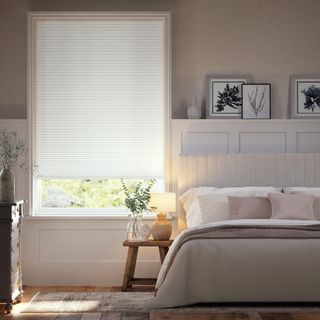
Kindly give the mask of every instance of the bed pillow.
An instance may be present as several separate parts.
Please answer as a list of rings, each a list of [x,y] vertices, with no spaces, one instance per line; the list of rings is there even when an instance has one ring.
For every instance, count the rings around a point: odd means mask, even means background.
[[[226,188],[218,189],[213,192],[209,194],[196,196],[194,207],[192,212],[186,212],[187,223],[188,227],[190,227],[202,224],[221,221],[230,220],[229,204],[228,197],[230,195],[245,197],[254,196],[267,196],[271,192],[280,192],[281,189],[270,187],[236,187],[234,188]]]
[[[191,188],[181,195],[179,198],[182,204],[186,214],[187,225],[190,227],[190,226],[194,226],[200,224],[199,219],[200,219],[199,214],[199,207],[198,203],[196,200],[196,196],[206,195],[214,193],[214,191],[218,190],[218,188],[214,187],[194,187],[196,188]]]
[[[272,209],[272,213],[271,218],[274,219],[282,219],[305,220],[316,220],[313,209],[313,205],[314,197],[311,195],[303,195],[301,194],[297,195],[285,194],[273,193],[268,194],[270,200]]]
[[[284,192],[287,194],[298,194],[313,195],[314,197],[314,201],[313,206],[314,214],[317,220],[320,220],[320,188],[312,187],[292,187],[288,188],[284,188]]]
[[[236,196],[228,196],[230,215],[230,219],[269,219],[271,216],[271,205],[270,201],[268,197],[262,197],[258,196],[258,197],[253,196],[245,197],[247,196],[242,197]]]

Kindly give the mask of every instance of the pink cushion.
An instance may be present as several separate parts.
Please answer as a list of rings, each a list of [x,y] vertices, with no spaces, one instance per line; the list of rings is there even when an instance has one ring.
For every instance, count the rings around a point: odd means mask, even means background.
[[[283,219],[306,220],[316,220],[313,209],[314,196],[310,195],[293,195],[289,194],[269,193],[268,196],[271,202],[272,209],[272,213],[271,218],[274,219]]]
[[[228,196],[229,203],[230,215],[231,219],[267,219],[271,217],[271,205],[270,200],[266,197],[258,197],[252,196],[244,197],[232,196]]]
[[[313,195],[314,197],[313,210],[314,208],[314,214],[317,220],[320,220],[320,188],[297,187],[295,188],[286,188],[284,189],[285,193],[292,194],[300,194]]]

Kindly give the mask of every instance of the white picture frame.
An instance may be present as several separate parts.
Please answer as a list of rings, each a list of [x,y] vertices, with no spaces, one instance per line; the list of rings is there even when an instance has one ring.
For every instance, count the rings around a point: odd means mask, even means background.
[[[228,118],[241,118],[242,110],[242,94],[241,89],[242,85],[251,81],[251,76],[225,76],[213,75],[209,74],[211,75],[207,75],[207,92],[206,115],[206,119],[215,118],[219,118],[223,119]]]
[[[308,119],[320,119],[320,75],[292,75],[291,78],[291,118]]]

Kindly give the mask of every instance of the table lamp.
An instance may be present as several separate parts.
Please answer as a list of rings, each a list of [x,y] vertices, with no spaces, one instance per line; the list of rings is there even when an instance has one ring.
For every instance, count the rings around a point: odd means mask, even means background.
[[[157,220],[152,224],[151,230],[154,240],[169,240],[172,232],[172,226],[170,222],[166,218],[166,212],[176,212],[176,194],[172,192],[158,192],[156,193],[151,193],[151,198],[149,203],[149,207],[155,209],[156,212],[158,212],[157,216]]]

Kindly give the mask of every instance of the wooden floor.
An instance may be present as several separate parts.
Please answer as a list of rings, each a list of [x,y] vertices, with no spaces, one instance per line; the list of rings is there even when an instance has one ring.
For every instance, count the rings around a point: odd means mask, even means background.
[[[310,308],[302,308],[291,313],[286,309],[280,309],[278,308],[276,312],[272,309],[268,310],[253,311],[249,309],[245,310],[240,313],[232,313],[225,308],[222,312],[213,311],[215,313],[209,312],[204,313],[198,310],[194,310],[190,312],[179,312],[179,308],[175,313],[163,311],[153,312],[150,315],[146,314],[129,314],[111,313],[105,312],[101,313],[71,314],[23,314],[19,312],[32,297],[36,293],[40,291],[51,291],[55,292],[62,291],[88,292],[113,291],[120,291],[120,287],[52,287],[25,287],[24,290],[23,302],[19,304],[14,305],[13,312],[9,315],[3,314],[3,304],[0,308],[0,319],[9,320],[13,319],[26,320],[74,320],[320,320],[320,311],[315,312]],[[138,291],[151,291],[147,288],[142,288]]]

